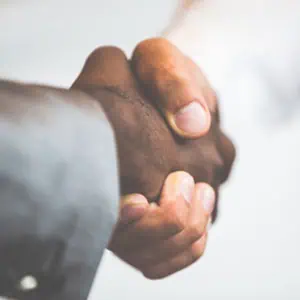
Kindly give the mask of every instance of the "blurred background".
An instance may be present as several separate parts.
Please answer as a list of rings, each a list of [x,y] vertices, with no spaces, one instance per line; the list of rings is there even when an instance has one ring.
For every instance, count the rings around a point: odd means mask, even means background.
[[[300,162],[300,118],[291,118],[275,126],[262,126],[257,120],[257,115],[262,113],[254,109],[251,101],[259,102],[261,98],[275,98],[279,95],[271,88],[268,94],[260,92],[260,84],[266,80],[263,73],[254,68],[242,67],[235,70],[231,77],[221,78],[228,88],[220,88],[221,96],[221,106],[224,112],[224,126],[236,142],[238,147],[238,157],[232,177],[222,190],[219,220],[210,232],[209,241],[205,256],[197,263],[188,269],[166,279],[158,281],[147,280],[139,273],[116,258],[110,253],[106,253],[90,296],[89,300],[106,299],[114,300],[125,299],[138,300],[167,299],[180,300],[184,299],[195,300],[241,300],[293,300],[300,299],[300,220],[299,216],[300,204],[299,178]],[[102,45],[116,45],[124,49],[129,55],[137,43],[143,39],[159,34],[166,25],[176,9],[177,1],[173,0],[118,0],[107,1],[99,0],[0,0],[0,77],[28,82],[35,82],[68,87],[77,76],[88,54],[95,48]],[[299,31],[299,27],[287,27],[283,34]],[[277,32],[269,32],[271,39]],[[271,111],[272,106],[261,112]],[[287,2],[293,3],[300,2],[296,0]],[[252,75],[258,72],[261,77]],[[298,99],[300,89],[298,84]]]

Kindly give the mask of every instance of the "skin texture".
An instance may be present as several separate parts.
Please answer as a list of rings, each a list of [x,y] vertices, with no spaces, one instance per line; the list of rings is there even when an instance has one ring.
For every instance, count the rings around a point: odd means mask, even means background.
[[[184,269],[197,261],[204,254],[208,236],[208,229],[211,213],[214,207],[215,196],[213,190],[209,185],[202,183],[194,184],[193,178],[188,174],[184,172],[174,172],[168,176],[165,182],[159,203],[149,203],[146,198],[141,195],[136,194],[124,197],[122,202],[121,217],[110,244],[109,248],[122,259],[142,272],[144,276],[150,279],[161,279]],[[211,204],[207,207],[208,202]]]
[[[206,134],[210,128],[211,124],[211,114],[214,114],[215,119],[219,121],[217,102],[216,95],[198,66],[188,57],[183,54],[179,49],[165,39],[159,38],[154,38],[141,42],[135,49],[132,59],[133,68],[137,77],[139,78],[147,95],[157,104],[171,127],[178,136],[189,138],[197,138]],[[200,104],[207,115],[207,120],[205,128],[196,134],[192,135],[179,129],[176,125],[174,121],[175,114],[194,101]]]
[[[130,63],[121,50],[111,47],[100,48],[90,56],[82,72],[73,86],[73,91],[59,90],[53,88],[7,84],[9,90],[17,90],[22,94],[28,95],[31,99],[49,103],[59,98],[62,103],[76,105],[80,111],[87,109],[89,113],[100,120],[104,118],[100,105],[105,110],[106,116],[112,124],[117,142],[120,166],[122,194],[140,193],[123,198],[121,205],[121,217],[110,244],[109,248],[121,258],[140,270],[149,278],[162,278],[182,269],[193,263],[203,254],[207,239],[207,225],[214,207],[215,196],[211,187],[203,183],[195,185],[192,176],[198,181],[204,181],[215,185],[216,192],[219,185],[228,175],[232,159],[225,163],[223,154],[218,145],[222,140],[223,136],[218,127],[219,121],[217,112],[212,109],[209,101],[201,100],[210,116],[210,125],[202,134],[206,133],[202,138],[189,140],[180,137],[181,133],[173,129],[173,125],[165,112],[173,113],[172,107],[174,95],[164,88],[164,81],[169,85],[178,81],[177,72],[190,74],[190,64],[181,63],[176,67],[177,56],[179,62],[184,61],[180,52],[176,51],[168,53],[173,47],[161,48],[166,63],[171,56],[175,61],[175,67],[168,72],[166,76],[156,76],[147,78],[147,70],[161,74],[161,65],[149,65],[149,55],[155,52],[160,53],[159,48],[166,46],[160,41],[153,40],[157,46],[148,53],[148,47],[138,48]],[[190,84],[174,85],[173,91],[177,91],[176,95],[189,95],[185,90],[197,85],[197,80],[186,77]],[[5,101],[2,112],[8,114],[14,103]],[[177,106],[185,105],[189,97],[178,97]],[[14,112],[36,112],[32,108],[28,111],[15,105]],[[171,171],[186,170],[192,175],[180,171],[167,176]],[[40,110],[34,117],[45,119]],[[85,142],[84,147],[79,149],[88,150],[89,146]],[[132,211],[132,203],[138,204]],[[150,93],[151,90],[157,92],[156,96]],[[206,194],[210,195],[208,202]],[[84,201],[84,207],[89,207]],[[159,57],[155,62],[160,63]],[[70,284],[74,287],[80,285]],[[39,106],[34,106],[38,111]],[[200,97],[201,88],[198,92]]]
[[[155,100],[164,98],[159,92],[161,88],[155,90],[151,84],[149,89],[145,84],[146,80],[151,83],[151,79],[141,77],[144,84],[135,79],[134,72],[139,74],[148,72],[141,70],[139,53],[135,54],[131,63],[120,49],[113,47],[103,47],[96,50],[89,56],[81,73],[73,85],[72,89],[79,89],[98,99],[114,129],[118,147],[120,170],[121,187],[122,195],[137,193],[144,195],[150,202],[158,200],[165,178],[172,172],[181,170],[190,173],[196,182],[205,182],[209,184],[217,191],[219,186],[228,176],[234,156],[234,149],[232,144],[222,132],[219,125],[219,117],[215,97],[207,102],[207,109],[210,109],[211,119],[211,125],[206,134],[198,139],[188,140],[182,138],[172,132],[166,122],[163,115],[158,111]],[[183,80],[180,78],[176,81],[168,81],[175,85],[176,90],[181,90],[184,97],[186,90],[184,84],[189,78]],[[146,53],[148,59],[143,58],[143,62],[150,61],[152,51]],[[157,93],[151,94],[152,98],[146,96],[150,89]],[[163,77],[157,77],[159,82],[167,82]],[[168,76],[168,67],[163,72]],[[224,148],[228,154],[223,156]],[[145,64],[146,70],[151,68]],[[177,83],[183,83],[179,88]],[[191,75],[193,80],[198,80]],[[169,86],[171,91],[173,86]]]
[[[157,118],[159,123],[153,126],[162,124],[162,130],[159,134],[167,134],[168,141],[180,152],[181,146],[175,144],[196,143],[193,141],[188,143],[188,139],[196,139],[206,134],[210,129],[211,122],[218,128],[220,120],[215,94],[199,68],[186,56],[166,40],[155,38],[141,42],[135,49],[131,62],[127,62],[123,53],[117,49],[98,49],[87,62],[79,80],[86,88],[91,81],[94,86],[106,87],[122,95],[128,95],[128,91],[133,87],[143,96],[148,98],[141,101],[139,96],[135,98],[141,103],[146,103],[141,108],[150,107],[152,112],[151,117]],[[193,177],[184,171],[170,173],[164,182],[159,200],[155,203],[141,194],[133,194],[122,197],[121,204],[120,217],[108,248],[120,258],[139,270],[149,279],[161,279],[180,271],[194,263],[203,256],[208,238],[208,230],[211,220],[216,218],[217,208],[215,204],[216,196],[213,189],[208,184],[202,183],[195,184]],[[178,129],[173,121],[177,112],[192,102],[196,101],[201,104],[206,113],[207,125],[195,135]],[[223,180],[225,180],[230,171],[235,155],[235,150],[230,140],[217,129],[216,137],[211,132],[212,142],[216,145],[211,149],[218,149],[217,156],[221,157],[223,165]],[[204,172],[213,161],[208,159],[203,167]],[[137,175],[148,173],[149,165]],[[124,67],[120,69],[117,63],[116,56]],[[202,179],[208,181],[208,173],[204,173]],[[113,62],[113,68],[119,72],[113,72],[109,65]],[[175,153],[172,147],[166,154]],[[167,139],[160,139],[161,147]],[[148,179],[152,180],[156,178],[149,175]],[[218,191],[218,184],[216,183],[216,194]],[[136,80],[131,79],[133,73]],[[166,124],[170,132],[165,130]],[[208,152],[212,156],[217,153]],[[164,125],[160,117],[164,118]],[[149,124],[153,125],[150,118]],[[119,144],[123,142],[120,138]],[[131,157],[124,155],[127,159]]]

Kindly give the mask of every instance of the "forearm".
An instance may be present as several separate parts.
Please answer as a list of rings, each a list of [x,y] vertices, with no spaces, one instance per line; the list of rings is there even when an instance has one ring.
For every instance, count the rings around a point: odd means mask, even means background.
[[[13,298],[26,299],[85,300],[87,296],[103,252],[106,247],[117,219],[119,195],[118,188],[116,149],[113,132],[98,103],[83,93],[46,87],[28,86],[5,82],[0,82],[0,196],[1,200],[0,215],[0,293]],[[35,276],[38,286],[30,292],[21,289],[19,283],[27,275]]]

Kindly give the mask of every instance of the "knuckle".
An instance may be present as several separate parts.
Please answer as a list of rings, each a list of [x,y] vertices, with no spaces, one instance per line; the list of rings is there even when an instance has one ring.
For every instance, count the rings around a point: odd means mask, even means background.
[[[154,37],[156,38],[152,38],[146,39],[140,42],[136,47],[134,51],[136,53],[146,53],[149,51],[153,50],[153,48],[159,47],[163,47],[169,44],[169,43],[166,39],[158,37]]]
[[[113,46],[101,46],[92,51],[90,55],[88,56],[87,61],[91,60],[96,59],[101,56],[101,57],[104,56],[108,55],[118,57],[126,57],[124,51],[117,47]]]
[[[192,261],[194,262],[198,260],[203,256],[205,251],[205,247],[206,243],[203,243],[199,241],[199,242],[194,243],[191,248],[190,253]]]
[[[178,268],[176,264],[176,259],[174,262],[174,259],[170,259],[172,260],[168,260],[163,263],[156,265],[152,265],[148,267],[143,269],[143,271],[142,271],[144,276],[149,279],[154,280],[162,279],[172,274],[178,270]]]
[[[177,208],[176,201],[173,201],[175,202],[170,205],[169,205],[167,210],[166,217],[166,222],[168,226],[169,227],[173,228],[176,233],[181,232],[185,227],[185,217],[183,211]]]
[[[173,48],[172,44],[167,40],[163,38],[152,38],[141,41],[136,47],[133,52],[132,60],[134,68],[140,73],[148,79],[156,76],[161,74],[161,70],[164,70],[166,66],[168,66],[170,61],[169,57],[170,49],[174,49]],[[167,58],[165,56],[167,52]],[[146,58],[152,58],[150,59],[144,59]]]
[[[162,279],[167,276],[165,276],[156,271],[152,269],[147,269],[143,271],[142,270],[143,275],[148,279],[153,280],[157,280]]]
[[[168,227],[173,229],[174,234],[177,233],[181,232],[184,229],[185,225],[182,219],[178,214],[172,215],[170,214],[167,218],[167,225]]]
[[[188,233],[192,239],[196,239],[194,240],[201,238],[205,232],[206,227],[206,223],[203,221],[196,221],[190,224],[188,229]]]
[[[186,250],[178,256],[164,262],[163,265],[158,265],[154,266],[149,265],[149,267],[143,269],[142,271],[145,277],[149,279],[155,280],[164,278],[181,270],[189,266],[195,262],[203,256],[205,250],[206,242],[206,236],[202,237],[204,238],[199,239],[195,242]]]

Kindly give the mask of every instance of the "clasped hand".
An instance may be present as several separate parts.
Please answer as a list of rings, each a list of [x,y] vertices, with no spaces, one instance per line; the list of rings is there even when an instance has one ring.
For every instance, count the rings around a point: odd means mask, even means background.
[[[140,43],[136,48],[130,61],[120,49],[113,47],[103,47],[96,50],[89,56],[80,75],[71,88],[84,91],[99,101],[114,130],[118,149],[122,197],[120,218],[109,247],[115,254],[142,272],[148,278],[162,278],[188,266],[203,255],[207,239],[207,225],[210,220],[216,218],[217,210],[217,198],[219,186],[227,179],[235,156],[235,151],[233,145],[220,128],[220,119],[216,95],[198,66],[165,39],[151,39]]]

